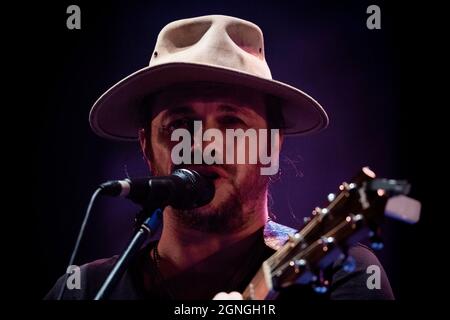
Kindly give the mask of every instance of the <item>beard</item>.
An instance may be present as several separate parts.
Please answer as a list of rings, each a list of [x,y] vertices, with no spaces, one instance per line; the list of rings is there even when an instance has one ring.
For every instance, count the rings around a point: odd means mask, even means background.
[[[186,227],[192,229],[199,231],[220,234],[233,232],[237,230],[241,227],[247,224],[250,217],[248,214],[244,214],[242,197],[239,193],[237,187],[234,183],[231,183],[232,191],[226,195],[223,200],[218,203],[213,200],[211,204],[198,208],[186,210],[173,210],[179,222]]]
[[[261,164],[249,165],[245,165],[241,167],[234,165],[222,164],[214,166],[219,166],[228,173],[229,178],[221,178],[214,181],[216,189],[215,195],[212,201],[208,205],[193,209],[176,209],[170,206],[171,212],[168,214],[174,214],[181,226],[190,229],[208,233],[223,234],[229,234],[243,229],[255,219],[255,215],[259,214],[258,210],[267,205],[267,194],[269,179],[268,175],[261,175]],[[168,175],[175,169],[179,169],[184,167],[184,165],[176,165],[169,168],[157,160],[153,153],[153,149],[150,144],[148,157],[149,161],[150,169],[155,176]],[[149,136],[147,141],[151,141]]]
[[[230,180],[226,180],[226,184],[218,185],[216,191],[219,195],[220,199],[215,199],[209,204],[199,208],[184,210],[172,210],[179,222],[186,227],[194,230],[211,233],[220,234],[229,234],[237,231],[247,226],[254,215],[257,207],[261,205],[261,201],[265,201],[267,186],[264,177],[259,175],[259,168],[257,173],[250,172],[247,174],[242,185]]]
[[[248,166],[244,175],[238,183],[232,179],[220,179],[215,181],[216,193],[212,201],[208,205],[193,209],[179,209],[171,208],[171,214],[175,215],[180,225],[187,228],[203,232],[218,234],[230,234],[246,227],[259,208],[266,203],[268,180],[267,176],[260,175],[260,166]],[[236,177],[237,171],[235,167],[224,165],[221,167],[228,172],[231,177]],[[162,171],[157,167],[153,169],[158,176]]]

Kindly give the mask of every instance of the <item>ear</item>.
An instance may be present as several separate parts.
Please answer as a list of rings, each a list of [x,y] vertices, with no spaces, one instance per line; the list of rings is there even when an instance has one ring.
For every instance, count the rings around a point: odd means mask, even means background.
[[[278,129],[279,146],[278,149],[280,155],[281,153],[281,152],[284,140],[284,130],[282,129]],[[268,138],[270,139],[270,135]]]
[[[146,161],[150,168],[151,169],[150,157],[151,147],[151,141],[148,140],[148,135],[147,135],[145,130],[141,128],[140,130],[139,128],[139,141],[142,153],[143,153],[143,157]]]
[[[279,132],[280,142],[280,153],[281,151],[284,140],[284,130],[280,130]]]

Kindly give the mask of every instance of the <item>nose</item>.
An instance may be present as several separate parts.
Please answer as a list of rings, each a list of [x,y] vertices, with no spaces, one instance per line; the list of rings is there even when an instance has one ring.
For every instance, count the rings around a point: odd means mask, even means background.
[[[213,120],[214,119],[206,119],[194,126],[193,139],[191,147],[191,151],[194,156],[194,163],[197,164],[205,163],[207,164],[220,163],[224,163],[219,160],[223,149],[223,139],[216,138],[223,133],[217,128],[217,126]]]

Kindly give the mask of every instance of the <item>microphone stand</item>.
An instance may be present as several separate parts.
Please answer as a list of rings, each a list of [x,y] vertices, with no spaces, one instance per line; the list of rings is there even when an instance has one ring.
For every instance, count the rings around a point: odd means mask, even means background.
[[[158,208],[147,218],[143,222],[123,253],[121,255],[94,298],[94,300],[99,300],[106,299],[124,273],[133,257],[134,257],[149,235],[151,235],[156,232],[160,225],[162,220],[162,209]],[[141,214],[148,214],[148,210],[144,208]]]

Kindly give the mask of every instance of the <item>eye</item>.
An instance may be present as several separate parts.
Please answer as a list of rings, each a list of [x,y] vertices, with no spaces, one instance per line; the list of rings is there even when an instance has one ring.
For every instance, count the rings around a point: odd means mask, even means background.
[[[220,118],[219,122],[226,127],[247,126],[246,125],[246,123],[240,118],[236,116],[228,115],[227,115]]]
[[[165,132],[170,134],[177,129],[185,129],[192,133],[193,132],[194,124],[194,120],[189,118],[181,118],[169,122],[167,125],[163,125],[162,128]]]

